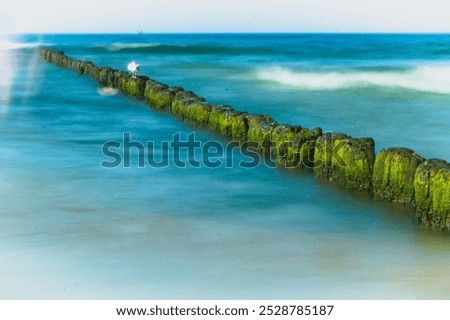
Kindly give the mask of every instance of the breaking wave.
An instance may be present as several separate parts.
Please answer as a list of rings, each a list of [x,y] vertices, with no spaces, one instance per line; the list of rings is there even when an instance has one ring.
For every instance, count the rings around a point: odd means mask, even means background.
[[[0,50],[4,51],[9,50],[15,50],[24,49],[37,48],[41,46],[41,44],[39,43],[24,43],[5,41],[0,39]]]
[[[214,45],[192,44],[187,45],[179,44],[142,43],[122,43],[118,42],[113,44],[88,46],[83,49],[89,52],[96,53],[108,52],[123,53],[140,53],[170,55],[183,55],[187,54],[206,55],[225,55],[272,54],[273,50],[272,49],[258,46],[250,47],[238,47]]]
[[[286,68],[276,67],[264,68],[257,71],[256,75],[259,80],[271,81],[280,84],[300,88],[304,90],[335,90],[349,88],[375,86],[375,87],[398,88],[426,92],[445,94],[450,94],[450,65],[426,65],[402,70],[367,71],[318,72],[296,71]]]
[[[157,43],[114,43],[103,47],[108,51],[115,52],[125,50],[137,50],[157,47],[161,45]]]

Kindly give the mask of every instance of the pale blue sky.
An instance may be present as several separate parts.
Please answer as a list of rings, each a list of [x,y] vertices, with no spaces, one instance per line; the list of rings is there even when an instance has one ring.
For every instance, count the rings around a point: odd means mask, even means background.
[[[248,0],[146,0],[105,0],[101,1],[87,0],[77,0],[66,2],[59,0],[42,0],[36,1],[12,0],[7,3],[3,2],[0,7],[0,32],[13,32],[17,33],[30,32],[40,33],[45,32],[135,32],[140,29],[146,32],[450,32],[450,1],[446,0],[408,1],[404,0]]]

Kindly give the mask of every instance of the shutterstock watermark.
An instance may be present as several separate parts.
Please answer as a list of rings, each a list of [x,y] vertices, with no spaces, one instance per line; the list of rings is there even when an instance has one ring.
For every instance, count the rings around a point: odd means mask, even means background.
[[[213,140],[206,141],[197,139],[195,132],[182,137],[180,133],[176,133],[167,141],[143,141],[133,140],[130,132],[124,132],[121,141],[107,141],[102,146],[102,154],[104,158],[100,165],[105,168],[113,168],[122,167],[127,168],[134,167],[143,168],[147,167],[158,168],[164,168],[172,166],[183,168],[189,167],[196,168],[204,167],[209,168],[216,168],[220,167],[231,168],[237,166],[243,168],[252,168],[262,165],[273,168],[281,166],[285,168],[305,167],[309,168],[326,165],[332,162],[327,159],[314,159],[314,150],[318,143],[308,144],[301,148],[291,141],[280,143],[269,141],[264,143],[232,141],[226,144]],[[324,152],[326,156],[333,154],[333,162],[342,166],[346,165],[344,161],[334,155],[338,155],[337,149],[330,152]],[[344,143],[334,147],[331,141],[331,148],[342,147]]]

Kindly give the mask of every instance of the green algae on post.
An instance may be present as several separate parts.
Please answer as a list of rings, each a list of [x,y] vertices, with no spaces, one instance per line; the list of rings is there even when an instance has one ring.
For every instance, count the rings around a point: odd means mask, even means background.
[[[445,161],[436,159],[425,161],[419,165],[416,171],[414,183],[415,193],[415,202],[419,220],[421,224],[429,226],[436,229],[449,230],[450,226],[450,215],[448,209],[450,206],[450,164]]]
[[[330,180],[353,190],[369,190],[371,186],[373,167],[375,159],[374,142],[373,138],[352,138],[344,141],[339,148],[334,149],[334,154],[332,158],[332,169],[330,175]]]
[[[407,206],[414,206],[414,180],[417,167],[425,160],[410,149],[404,148],[390,148],[385,150],[381,150],[377,156],[375,161],[372,181],[373,185],[373,189],[375,197],[385,199]]]

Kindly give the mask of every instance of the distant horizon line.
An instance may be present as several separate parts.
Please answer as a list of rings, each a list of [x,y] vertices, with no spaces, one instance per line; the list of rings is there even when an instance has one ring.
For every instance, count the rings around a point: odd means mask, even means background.
[[[165,32],[159,31],[157,32],[21,32],[23,33],[17,32],[0,34],[0,36],[30,35],[78,35],[82,34],[97,35],[169,35],[189,35],[196,34],[200,35],[219,34],[234,34],[238,35],[246,34],[250,35],[255,34],[276,34],[280,35],[285,34],[315,34],[336,35],[340,34],[345,35],[356,35],[360,34],[375,35],[441,35],[450,35],[450,31],[444,32],[430,32],[426,31],[404,32],[395,32],[397,31],[387,32],[363,31],[364,32],[353,31],[349,32],[345,31],[334,31],[336,32],[328,31],[282,31],[250,31],[242,32],[238,31],[226,32],[187,32]]]

